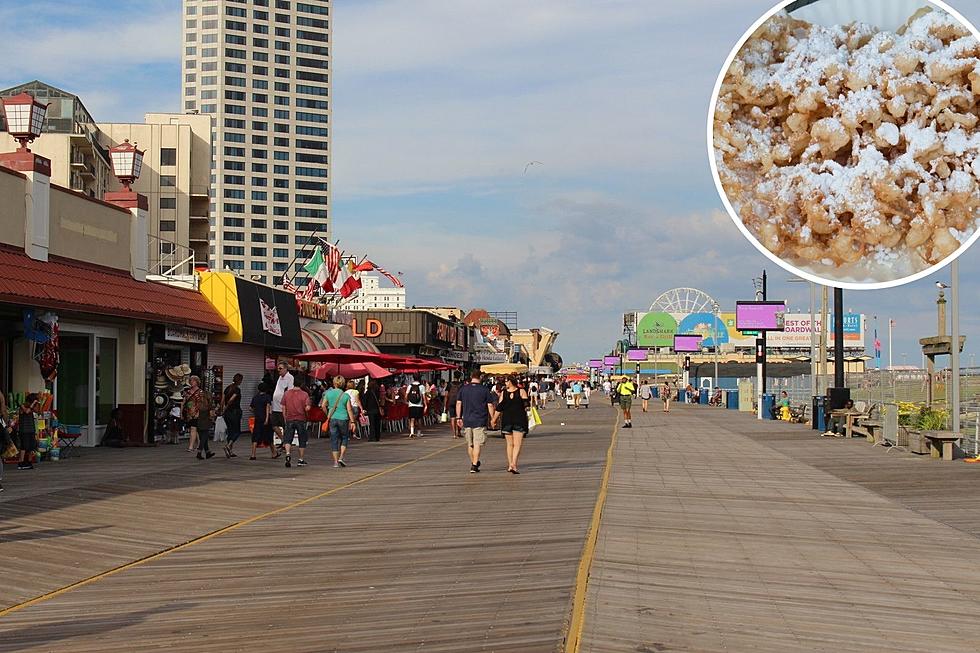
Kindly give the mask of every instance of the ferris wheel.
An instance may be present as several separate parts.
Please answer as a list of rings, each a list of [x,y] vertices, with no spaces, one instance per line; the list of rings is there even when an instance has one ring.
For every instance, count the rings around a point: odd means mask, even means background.
[[[717,303],[711,296],[700,290],[692,288],[675,288],[660,295],[650,306],[650,312],[662,312],[680,314],[688,314],[705,312],[712,313]]]

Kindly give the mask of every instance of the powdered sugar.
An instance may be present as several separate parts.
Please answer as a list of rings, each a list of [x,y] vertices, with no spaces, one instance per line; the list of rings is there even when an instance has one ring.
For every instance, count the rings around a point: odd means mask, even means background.
[[[745,225],[769,250],[803,268],[816,266],[826,278],[863,276],[876,282],[920,270],[948,256],[966,233],[972,234],[980,209],[980,136],[975,129],[980,121],[980,46],[967,29],[944,11],[919,12],[897,34],[858,24],[825,28],[778,15],[766,23],[745,44],[723,81],[718,104],[727,108],[723,119],[715,118],[716,161],[723,186]]]

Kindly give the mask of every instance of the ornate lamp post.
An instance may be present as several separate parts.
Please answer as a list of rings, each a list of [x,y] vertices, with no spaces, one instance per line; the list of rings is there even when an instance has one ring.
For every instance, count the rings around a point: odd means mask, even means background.
[[[28,144],[41,135],[44,120],[48,104],[39,103],[33,96],[25,92],[15,96],[2,98],[2,102],[7,131],[13,138],[19,141],[20,147],[18,151],[29,152]]]
[[[140,177],[145,150],[140,150],[127,139],[123,143],[110,148],[109,152],[114,174],[128,193],[131,189],[131,185]]]

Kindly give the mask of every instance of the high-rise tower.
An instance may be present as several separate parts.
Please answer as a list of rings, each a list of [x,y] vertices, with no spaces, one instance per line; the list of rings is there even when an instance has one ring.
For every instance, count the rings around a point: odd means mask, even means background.
[[[228,268],[276,285],[312,233],[330,237],[330,35],[329,16],[331,0],[183,0],[182,98],[184,110],[210,114],[214,116],[213,163],[211,182],[211,267],[218,269]]]

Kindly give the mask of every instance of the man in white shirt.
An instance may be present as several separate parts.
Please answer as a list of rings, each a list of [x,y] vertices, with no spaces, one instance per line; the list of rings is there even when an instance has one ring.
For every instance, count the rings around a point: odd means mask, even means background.
[[[285,424],[283,413],[282,402],[283,397],[286,392],[293,387],[294,382],[294,378],[283,361],[277,364],[277,371],[278,377],[273,394],[271,408],[272,408],[271,423],[275,433],[282,441]]]
[[[422,437],[421,426],[421,422],[428,404],[425,388],[420,383],[417,379],[413,379],[411,383],[407,386],[405,394],[409,409],[409,425],[410,431],[409,438],[418,437]]]

